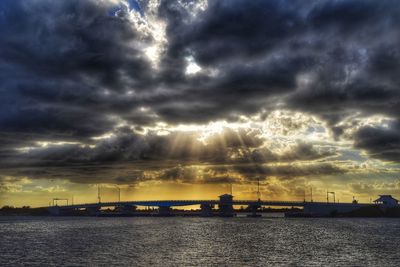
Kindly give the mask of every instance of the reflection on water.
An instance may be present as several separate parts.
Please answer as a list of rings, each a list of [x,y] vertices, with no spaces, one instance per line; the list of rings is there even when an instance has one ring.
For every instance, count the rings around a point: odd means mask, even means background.
[[[19,266],[23,265],[38,266],[193,266],[288,266],[400,266],[400,220],[394,219],[330,219],[284,218],[184,218],[180,217],[160,218],[139,218],[47,217],[0,217],[0,266]]]

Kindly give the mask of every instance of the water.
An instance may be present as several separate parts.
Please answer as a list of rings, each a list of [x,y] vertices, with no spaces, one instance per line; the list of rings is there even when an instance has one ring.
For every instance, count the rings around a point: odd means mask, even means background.
[[[284,218],[156,218],[104,218],[82,217],[0,217],[0,266],[165,266],[328,266],[400,266],[400,219],[329,219]]]

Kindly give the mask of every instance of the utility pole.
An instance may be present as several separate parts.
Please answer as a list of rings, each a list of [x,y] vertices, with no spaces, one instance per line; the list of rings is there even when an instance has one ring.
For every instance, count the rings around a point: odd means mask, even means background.
[[[259,177],[257,180],[257,189],[258,187],[257,192],[258,201],[262,200],[261,199],[260,190],[260,186]]]
[[[98,187],[98,203],[101,203],[100,190],[100,188],[99,183],[97,187]]]
[[[118,190],[118,202],[122,201],[121,200],[121,191],[119,186],[115,185],[115,186]]]
[[[234,184],[230,183],[230,193],[232,197],[233,195],[233,185]]]
[[[311,202],[313,202],[313,191],[311,186],[311,195],[310,199],[311,197]]]

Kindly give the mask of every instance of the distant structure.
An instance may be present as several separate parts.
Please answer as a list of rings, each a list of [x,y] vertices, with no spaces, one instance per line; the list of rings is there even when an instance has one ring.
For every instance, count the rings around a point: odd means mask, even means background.
[[[384,206],[385,207],[389,208],[396,207],[398,205],[399,201],[391,196],[392,195],[379,195],[379,198],[373,201],[375,204]]]
[[[76,204],[70,205],[67,201],[66,205],[59,206],[57,201],[62,200],[66,201],[66,199],[53,199],[53,205],[48,207],[49,212],[53,215],[64,215],[83,214],[91,216],[107,216],[112,214],[108,211],[113,208],[113,214],[123,216],[137,216],[141,215],[152,216],[174,216],[176,213],[172,207],[177,207],[199,205],[200,207],[199,216],[209,217],[213,216],[228,217],[232,217],[236,216],[236,212],[233,207],[236,206],[247,206],[246,210],[251,213],[247,217],[261,217],[262,207],[268,206],[291,207],[303,207],[303,211],[290,211],[284,214],[288,217],[314,217],[335,216],[339,214],[347,214],[351,212],[359,210],[372,209],[384,212],[392,209],[400,211],[399,201],[390,195],[381,195],[373,203],[358,203],[355,199],[350,203],[328,202],[284,201],[252,200],[234,200],[233,194],[222,194],[218,199],[210,200],[161,200],[129,201],[105,202]],[[156,207],[155,212],[146,214],[137,210],[137,206],[148,207]],[[329,196],[329,190],[326,195]]]
[[[219,208],[219,213],[221,217],[233,217],[234,215],[233,204],[232,206],[233,200],[233,195],[231,194],[224,194],[219,196],[220,201]]]

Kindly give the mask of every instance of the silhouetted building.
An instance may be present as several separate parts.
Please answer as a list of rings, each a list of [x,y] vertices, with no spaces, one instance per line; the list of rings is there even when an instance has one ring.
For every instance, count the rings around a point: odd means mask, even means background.
[[[375,204],[382,205],[389,208],[397,206],[399,201],[391,196],[392,195],[379,195],[379,198],[373,201]]]

